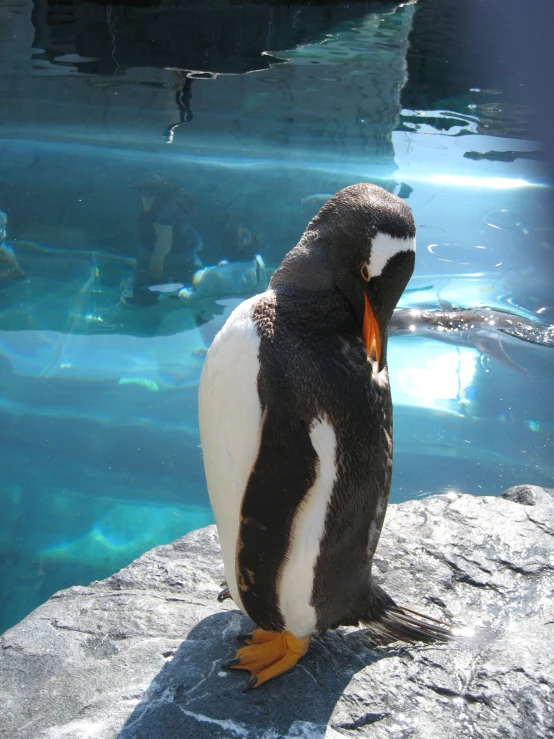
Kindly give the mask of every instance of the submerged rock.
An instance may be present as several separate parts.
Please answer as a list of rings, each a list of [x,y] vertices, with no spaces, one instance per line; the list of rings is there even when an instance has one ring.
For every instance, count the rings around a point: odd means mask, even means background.
[[[373,648],[361,631],[343,628],[314,639],[306,658],[292,671],[254,691],[242,693],[247,674],[221,670],[221,664],[237,650],[237,636],[252,626],[230,601],[217,604],[223,573],[215,526],[200,529],[167,546],[157,547],[108,579],[59,592],[0,638],[0,735],[11,738],[178,739],[238,738],[247,739],[370,737],[419,737],[427,739],[516,737],[534,739],[554,736],[554,625],[552,592],[554,565],[554,498],[541,488],[533,487],[533,504],[516,492],[513,499],[452,494],[390,506],[375,562],[375,575],[397,601],[440,618],[464,623],[476,629],[476,638],[458,644]]]

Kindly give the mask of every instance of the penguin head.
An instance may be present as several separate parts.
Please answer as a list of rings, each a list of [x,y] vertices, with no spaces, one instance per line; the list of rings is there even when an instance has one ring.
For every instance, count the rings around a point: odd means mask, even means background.
[[[381,370],[386,364],[386,342],[387,328],[395,307],[413,272],[415,261],[415,224],[411,210],[404,201],[380,187],[369,183],[360,183],[342,189],[329,199],[308,225],[300,242],[287,256],[273,277],[271,287],[293,283],[299,287],[301,282],[306,290],[326,290],[335,285],[350,302],[360,325],[360,331],[370,356],[375,348],[375,357]]]

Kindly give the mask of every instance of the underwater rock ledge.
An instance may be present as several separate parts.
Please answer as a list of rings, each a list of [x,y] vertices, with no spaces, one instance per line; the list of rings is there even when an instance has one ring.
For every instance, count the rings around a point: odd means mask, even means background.
[[[215,526],[198,529],[170,545],[158,546],[106,580],[61,591],[0,637],[0,736],[12,738],[177,739],[239,738],[244,739],[337,739],[343,737],[420,737],[425,739],[514,737],[534,739],[554,736],[554,623],[552,590],[554,579],[554,499],[551,492],[535,486],[518,486],[505,492],[503,498],[481,497],[452,493],[390,506],[375,561],[375,575],[397,601],[437,617],[465,623],[477,629],[477,637],[469,643],[373,648],[360,630],[341,629],[314,639],[308,654],[294,670],[256,690],[244,694],[245,674],[221,670],[221,662],[233,657],[239,635],[251,626],[229,600],[220,605],[216,599],[224,576]]]

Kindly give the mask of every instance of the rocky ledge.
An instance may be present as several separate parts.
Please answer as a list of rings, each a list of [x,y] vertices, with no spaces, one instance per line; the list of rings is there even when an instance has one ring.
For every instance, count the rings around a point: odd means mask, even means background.
[[[0,736],[9,738],[180,739],[281,739],[360,737],[420,737],[426,739],[516,737],[534,739],[554,736],[554,624],[552,591],[554,563],[554,499],[546,489],[519,485],[498,498],[452,494],[390,506],[375,565],[376,576],[397,601],[438,617],[462,622],[476,628],[476,638],[459,644],[373,648],[361,630],[343,629],[314,639],[310,651],[296,669],[256,690],[243,693],[247,674],[220,669],[237,648],[237,635],[249,629],[251,623],[228,602],[217,604],[223,572],[215,527],[200,529],[169,545],[155,548],[109,579],[60,592],[1,637],[0,672]]]

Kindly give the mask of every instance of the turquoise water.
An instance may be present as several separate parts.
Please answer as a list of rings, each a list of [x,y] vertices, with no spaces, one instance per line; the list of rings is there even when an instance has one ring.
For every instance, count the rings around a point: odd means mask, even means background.
[[[7,233],[26,278],[0,280],[0,630],[15,623],[59,588],[107,576],[144,551],[212,521],[204,482],[196,416],[197,383],[207,345],[239,298],[226,296],[185,305],[172,297],[144,303],[129,300],[141,246],[139,181],[154,174],[175,180],[190,199],[190,223],[203,241],[202,262],[215,265],[247,233],[270,271],[297,241],[306,223],[329,194],[360,180],[376,181],[406,198],[416,216],[418,247],[416,272],[400,305],[437,308],[442,300],[460,307],[488,306],[554,324],[549,260],[553,244],[548,185],[538,146],[530,137],[529,115],[513,90],[497,89],[461,57],[456,73],[425,76],[424,60],[450,60],[452,26],[442,28],[443,43],[426,50],[426,4],[307,8],[257,5],[255,18],[243,9],[241,44],[237,40],[238,20],[219,19],[220,45],[210,47],[201,31],[218,23],[193,7],[198,48],[192,60],[183,59],[183,45],[170,42],[179,9],[135,9],[89,3],[60,5],[19,1],[0,9],[0,209],[8,215]],[[502,351],[491,354],[479,339],[449,344],[422,335],[416,328],[412,335],[391,338],[389,354],[395,409],[395,464],[392,501],[449,490],[496,495],[517,482],[553,485],[553,349],[495,333],[487,340]],[[142,32],[147,25],[154,40],[149,46]]]

